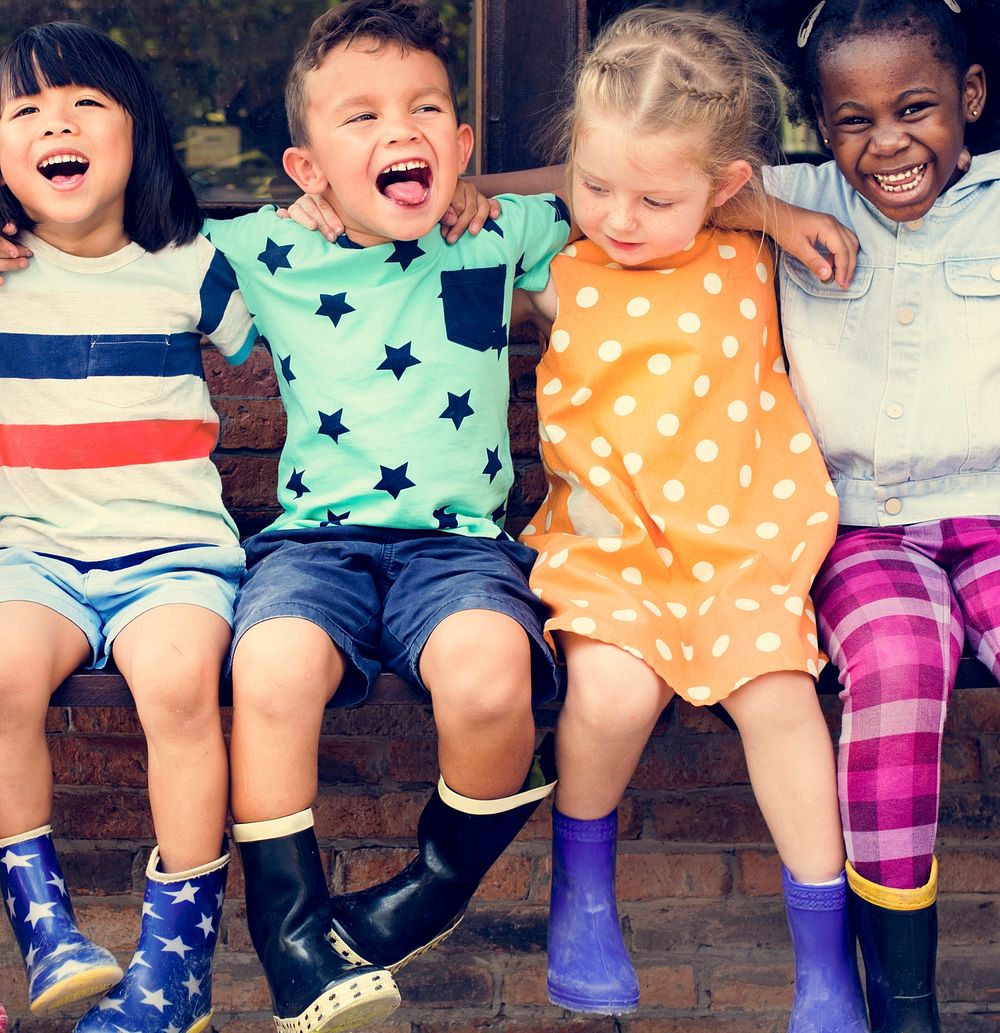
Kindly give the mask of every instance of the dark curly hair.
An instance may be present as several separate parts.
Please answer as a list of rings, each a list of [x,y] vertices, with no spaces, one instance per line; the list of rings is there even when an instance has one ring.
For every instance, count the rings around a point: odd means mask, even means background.
[[[765,40],[775,57],[784,65],[788,88],[787,107],[793,120],[813,124],[820,99],[820,67],[823,59],[846,40],[869,35],[882,34],[927,38],[940,63],[953,69],[959,84],[970,64],[982,64],[988,84],[996,73],[995,83],[1000,87],[1000,0],[958,0],[962,11],[956,14],[945,0],[826,0],[814,23],[804,48],[796,43],[800,28],[818,0],[744,0],[742,17]],[[1000,102],[986,103],[981,119],[967,126],[966,143],[975,154],[1000,148]]]

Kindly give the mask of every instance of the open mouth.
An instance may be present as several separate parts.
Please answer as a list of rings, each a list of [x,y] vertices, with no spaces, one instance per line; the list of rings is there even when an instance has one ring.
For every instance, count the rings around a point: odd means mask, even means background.
[[[56,184],[61,184],[69,182],[75,178],[84,176],[87,172],[90,164],[89,160],[80,154],[55,154],[43,160],[38,166],[38,170],[46,179]]]
[[[395,203],[402,206],[419,206],[428,196],[432,180],[432,175],[427,163],[419,160],[412,160],[391,165],[376,177],[376,186],[380,193]]]
[[[902,194],[916,190],[922,184],[927,168],[927,163],[923,163],[904,170],[887,174],[872,173],[871,177],[883,191],[893,194]]]

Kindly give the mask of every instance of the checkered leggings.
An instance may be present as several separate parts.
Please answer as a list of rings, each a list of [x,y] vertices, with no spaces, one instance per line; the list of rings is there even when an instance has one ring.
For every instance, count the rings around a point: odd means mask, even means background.
[[[948,701],[965,637],[981,661],[1000,676],[1000,518],[961,518],[899,527],[845,529],[837,539],[815,583],[813,593],[821,639],[840,672],[844,710],[838,762],[839,793],[848,858],[861,876],[883,886],[905,889],[921,887],[928,881],[937,826],[942,735]]]

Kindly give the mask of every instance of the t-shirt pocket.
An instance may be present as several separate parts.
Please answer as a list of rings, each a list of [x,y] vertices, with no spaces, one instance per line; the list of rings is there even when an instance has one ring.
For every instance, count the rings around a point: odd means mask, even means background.
[[[504,311],[507,266],[502,264],[491,268],[447,270],[441,272],[442,299],[447,337],[452,342],[480,352],[494,350],[499,354],[507,344],[507,328],[505,324]]]
[[[967,338],[972,346],[990,345],[995,349],[1000,343],[1000,257],[945,261],[945,276],[948,287],[963,302],[967,323]],[[957,339],[962,327],[952,327]]]
[[[856,303],[867,295],[872,285],[874,273],[873,267],[858,265],[852,280],[845,289],[833,282],[823,283],[801,262],[787,254],[783,254],[781,260],[782,275],[780,281],[780,311],[783,334],[787,348],[797,341],[807,347],[836,347],[845,335],[849,337],[859,332],[863,306]]]
[[[91,338],[86,385],[87,396],[92,400],[119,408],[128,408],[155,400],[163,393],[169,341],[166,335],[103,335]]]

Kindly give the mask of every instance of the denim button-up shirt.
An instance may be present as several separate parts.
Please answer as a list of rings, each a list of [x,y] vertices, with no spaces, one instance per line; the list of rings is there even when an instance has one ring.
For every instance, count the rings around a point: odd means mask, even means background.
[[[896,525],[961,516],[1000,514],[1000,151],[974,158],[971,169],[938,199],[925,217],[910,223],[894,223],[851,189],[832,162],[821,166],[795,165],[765,169],[765,185],[771,193],[791,203],[831,214],[855,231],[861,242],[857,271],[849,288],[820,284],[800,262],[784,254],[779,267],[782,324],[792,383],[822,449],[840,500],[840,522],[851,525]]]

